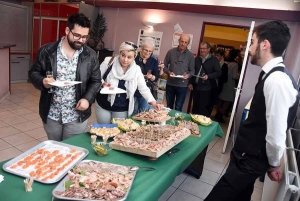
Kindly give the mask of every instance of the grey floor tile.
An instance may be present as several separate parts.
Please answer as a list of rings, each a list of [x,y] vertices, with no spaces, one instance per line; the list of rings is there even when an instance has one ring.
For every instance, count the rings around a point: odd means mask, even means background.
[[[172,185],[174,187],[178,188],[184,181],[188,176],[187,174],[183,173],[179,175],[175,178],[175,180]]]
[[[200,199],[200,198],[190,194],[179,189],[177,189],[173,195],[167,200],[170,201],[203,201],[203,199]]]
[[[196,196],[202,199],[206,198],[206,197],[210,192],[212,190],[213,186],[196,179],[189,177],[183,182],[184,183],[180,185],[179,189]]]
[[[170,186],[163,194],[158,200],[159,201],[167,201],[175,191],[177,188],[176,188],[172,186]]]
[[[211,185],[215,185],[218,180],[220,176],[220,174],[216,173],[206,169],[203,169],[202,176],[201,174],[200,181],[202,181]]]

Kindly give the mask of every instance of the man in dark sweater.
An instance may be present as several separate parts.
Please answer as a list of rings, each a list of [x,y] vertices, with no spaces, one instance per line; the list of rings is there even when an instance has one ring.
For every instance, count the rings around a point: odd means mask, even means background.
[[[280,166],[280,162],[285,149],[286,132],[291,126],[297,111],[299,100],[298,90],[297,85],[293,78],[284,65],[282,55],[288,45],[290,38],[290,34],[288,26],[280,21],[272,21],[259,25],[254,29],[249,52],[251,59],[251,63],[263,67],[255,88],[255,93],[253,97],[248,117],[242,124],[239,130],[235,145],[231,153],[231,160],[226,172],[216,185],[208,196],[204,201],[250,201],[256,179],[267,172],[269,177],[273,181],[280,182],[282,178],[282,170]]]
[[[191,78],[188,86],[190,90],[193,90],[193,104],[192,113],[202,115],[209,117],[211,113],[218,94],[218,91],[216,79],[218,79],[222,73],[218,59],[214,56],[210,54],[210,44],[207,42],[202,42],[200,45],[200,55],[195,58],[195,75]]]
[[[190,42],[190,38],[188,34],[182,34],[179,39],[179,43],[178,47],[169,50],[165,58],[164,63],[165,67],[164,68],[164,72],[168,74],[168,78],[166,88],[166,92],[167,106],[172,109],[175,108],[175,110],[182,111],[182,107],[184,103],[186,95],[187,90],[188,80],[194,73],[194,66],[195,62],[193,54],[187,49]],[[174,104],[175,101],[175,106]]]

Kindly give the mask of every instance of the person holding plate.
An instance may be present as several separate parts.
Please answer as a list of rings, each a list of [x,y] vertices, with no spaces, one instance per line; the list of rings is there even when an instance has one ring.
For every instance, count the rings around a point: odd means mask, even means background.
[[[90,21],[87,17],[82,14],[73,14],[68,19],[65,31],[66,35],[56,42],[48,43],[39,49],[36,60],[29,71],[29,78],[32,83],[37,89],[41,90],[41,96],[39,106],[39,113],[49,140],[61,141],[84,132],[87,126],[87,120],[91,115],[91,106],[95,99],[96,94],[99,90],[101,85],[101,78],[99,68],[99,63],[95,51],[90,48],[85,44],[89,37]],[[64,84],[64,86],[58,87],[52,87],[51,82],[53,85],[55,80]],[[80,84],[74,85],[74,81],[80,82]]]
[[[142,72],[145,78],[146,83],[152,94],[155,95],[155,90],[154,88],[159,77],[158,60],[153,54],[154,47],[155,47],[155,40],[149,37],[147,37],[143,39],[140,49],[140,51],[135,59],[136,64],[140,66]],[[143,111],[147,111],[147,110],[151,109],[151,107],[145,99],[139,92],[138,89],[135,93],[135,105],[133,115]]]
[[[135,58],[137,55],[137,47],[134,43],[126,41],[121,44],[119,50],[119,55],[115,57],[108,57],[104,60],[100,66],[101,73],[103,82],[101,87],[108,87],[111,92],[112,93],[102,92],[106,90],[102,90],[97,94],[96,101],[96,114],[97,120],[99,124],[106,124],[110,123],[113,118],[126,118],[132,115],[134,108],[134,94],[137,89],[143,97],[154,109],[159,110],[164,106],[157,103],[154,98],[150,90],[147,86],[142,72],[140,66],[136,65]],[[119,93],[121,88],[125,93]]]

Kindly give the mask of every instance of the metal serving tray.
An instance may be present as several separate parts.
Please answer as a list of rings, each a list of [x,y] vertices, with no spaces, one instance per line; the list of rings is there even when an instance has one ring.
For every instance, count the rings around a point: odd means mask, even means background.
[[[107,201],[105,200],[92,200],[88,199],[70,198],[61,196],[56,194],[56,191],[64,191],[65,189],[64,184],[67,180],[68,182],[68,174],[53,190],[52,193],[53,197],[58,199],[61,200],[66,200],[83,201]],[[134,172],[134,176],[133,177],[132,182],[128,190],[123,198],[116,200],[117,201],[125,201],[127,198],[132,187],[133,182],[135,178],[137,171],[137,170],[131,172]],[[89,162],[92,161],[98,163],[103,163],[103,162],[91,160],[84,160],[79,163],[85,162]],[[121,165],[110,163],[111,164],[118,166],[123,166]],[[124,166],[127,167],[129,166]]]
[[[4,171],[23,177],[28,178],[29,176],[30,178],[29,173],[33,169],[23,170],[16,170],[9,168],[12,165],[34,152],[40,148],[47,146],[49,147],[53,146],[54,147],[65,147],[71,149],[75,149],[76,151],[80,151],[84,153],[82,154],[78,157],[58,174],[52,179],[47,180],[49,181],[42,181],[42,179],[40,179],[34,178],[34,180],[42,183],[49,184],[55,183],[62,179],[68,171],[72,168],[89,154],[89,152],[87,149],[76,146],[71,145],[64,143],[51,140],[47,141],[41,142],[41,143],[35,146],[18,156],[5,163],[2,167]]]

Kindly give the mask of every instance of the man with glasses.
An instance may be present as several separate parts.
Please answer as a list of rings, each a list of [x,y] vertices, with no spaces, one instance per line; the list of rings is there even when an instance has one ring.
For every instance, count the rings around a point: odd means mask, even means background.
[[[89,37],[90,20],[82,14],[74,14],[68,18],[67,25],[65,29],[66,36],[62,37],[59,41],[50,43],[45,45],[38,50],[37,58],[29,72],[29,76],[30,80],[35,87],[41,91],[41,96],[39,106],[39,113],[49,140],[53,140],[60,141],[84,132],[87,126],[87,120],[91,114],[91,107],[100,88],[101,84],[101,79],[98,60],[95,51],[85,45]],[[66,83],[73,81],[79,81],[82,83],[75,85],[69,85],[61,87],[54,87],[50,84],[55,81],[62,81]],[[53,77],[47,78],[46,73],[52,72]]]
[[[136,64],[140,66],[142,72],[145,78],[146,83],[148,87],[152,93],[155,98],[155,91],[154,87],[159,77],[158,68],[158,62],[157,57],[153,56],[153,52],[155,45],[155,40],[149,37],[145,37],[147,38],[144,38],[141,45],[140,50],[136,58],[135,59]],[[138,90],[136,90],[134,97],[135,98],[135,102],[133,115],[138,113],[142,111],[146,111],[150,109],[151,109],[151,107],[142,95],[140,94]]]
[[[200,48],[199,55],[195,59],[195,74],[191,80],[190,78],[190,83],[188,86],[190,90],[193,90],[193,104],[192,113],[206,116],[210,117],[213,107],[218,95],[218,91],[216,79],[218,79],[222,73],[218,59],[210,53],[210,47],[211,49],[210,43],[206,42],[200,42]]]
[[[164,72],[168,74],[168,78],[166,87],[166,91],[167,107],[174,109],[174,101],[175,103],[175,110],[182,111],[182,107],[184,103],[186,95],[187,90],[188,80],[194,73],[194,65],[195,63],[193,54],[187,49],[190,42],[190,38],[188,34],[182,34],[179,39],[179,43],[178,47],[169,50],[165,58],[164,63],[165,67]]]

